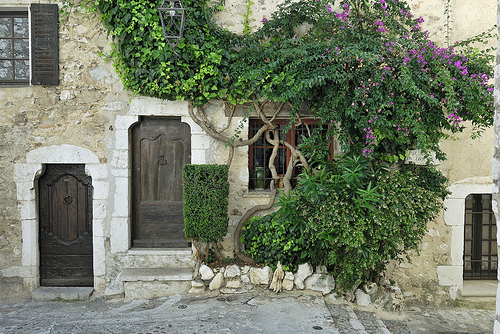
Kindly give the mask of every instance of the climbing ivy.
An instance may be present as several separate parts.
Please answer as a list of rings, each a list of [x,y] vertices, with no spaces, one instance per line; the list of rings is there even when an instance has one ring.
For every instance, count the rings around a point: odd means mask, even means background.
[[[244,35],[237,35],[214,23],[213,14],[223,9],[224,1],[184,0],[186,20],[184,35],[175,50],[164,40],[158,10],[161,0],[134,1],[122,0],[84,0],[83,4],[98,10],[102,21],[113,37],[113,48],[110,55],[126,88],[137,94],[171,100],[191,100],[195,106],[205,105],[210,99],[223,99],[233,106],[260,98],[292,105],[292,119],[304,100],[321,121],[337,125],[330,128],[331,133],[338,135],[344,147],[374,158],[393,162],[403,158],[409,148],[420,148],[427,152],[436,151],[438,158],[445,159],[438,143],[451,133],[463,131],[465,122],[471,120],[475,135],[493,123],[493,110],[491,53],[473,47],[473,42],[485,43],[492,34],[488,32],[447,48],[439,47],[422,28],[423,18],[415,18],[406,2],[394,0],[342,0],[336,10],[329,1],[284,1],[272,16],[262,18],[262,28],[250,35],[249,18],[252,2],[247,0]]]

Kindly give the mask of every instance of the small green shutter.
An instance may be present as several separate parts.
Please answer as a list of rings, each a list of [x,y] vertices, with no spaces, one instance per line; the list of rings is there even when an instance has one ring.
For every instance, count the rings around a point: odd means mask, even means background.
[[[59,81],[59,65],[58,22],[58,4],[31,4],[31,26],[32,48],[32,84],[37,85],[58,85]]]

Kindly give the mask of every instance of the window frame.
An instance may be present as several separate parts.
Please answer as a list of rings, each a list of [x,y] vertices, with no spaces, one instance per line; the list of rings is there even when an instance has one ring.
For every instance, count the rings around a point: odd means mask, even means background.
[[[0,18],[9,18],[12,20],[11,37],[0,37],[0,39],[6,39],[11,41],[12,47],[12,58],[0,58],[0,61],[12,61],[12,79],[0,79],[0,86],[26,86],[30,84],[31,70],[31,58],[30,45],[28,48],[28,53],[27,58],[15,58],[15,41],[22,39],[27,39],[29,44],[30,42],[31,35],[29,17],[28,12],[28,8],[25,9],[17,8],[10,10],[0,10]],[[27,20],[28,26],[28,37],[16,37],[14,33],[14,18],[22,18]],[[16,68],[15,64],[16,60],[23,60],[28,61],[29,70],[29,74],[28,78],[24,79],[15,79],[15,74]]]
[[[59,9],[58,4],[47,4],[33,3],[30,5],[21,7],[4,7],[0,6],[0,13],[1,17],[7,17],[15,15],[21,15],[28,18],[28,29],[29,51],[28,59],[29,65],[29,78],[20,80],[9,80],[11,79],[0,80],[0,87],[23,87],[31,85],[59,85]]]
[[[250,191],[255,191],[251,184],[253,179],[252,172],[254,169],[255,160],[254,158],[256,149],[268,149],[272,150],[273,146],[266,141],[264,133],[259,140],[249,146],[248,157],[249,182],[248,187]],[[293,147],[298,147],[296,133],[298,126],[304,125],[308,126],[311,131],[313,127],[320,124],[318,120],[311,118],[305,118],[298,122],[292,123],[291,127],[285,134],[284,139]],[[279,150],[282,150],[284,157],[283,167],[281,171],[276,170],[281,179],[283,177],[291,158],[291,149],[283,145],[279,145]],[[249,138],[252,138],[259,128],[264,125],[263,121],[257,118],[250,118],[248,132]],[[264,166],[256,166],[258,167],[266,167],[266,183],[265,190],[269,190],[270,184],[272,177],[269,171],[268,164],[269,155],[264,154]],[[278,125],[278,129],[283,128],[291,121],[288,119],[278,119],[273,121],[274,124]],[[334,155],[334,138],[332,137],[330,144],[330,152],[332,158]],[[292,185],[294,185],[294,181],[300,173],[294,170],[292,181]],[[282,188],[283,184],[278,184],[277,187]],[[280,159],[278,152],[276,159]],[[293,168],[295,169],[300,168],[300,166]],[[323,124],[323,126],[328,126],[327,124]]]

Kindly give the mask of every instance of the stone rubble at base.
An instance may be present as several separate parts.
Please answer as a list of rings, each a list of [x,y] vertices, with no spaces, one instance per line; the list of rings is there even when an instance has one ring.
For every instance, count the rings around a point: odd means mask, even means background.
[[[191,283],[189,294],[203,294],[213,292],[218,292],[226,294],[248,292],[257,288],[271,289],[273,271],[269,265],[261,268],[246,265],[241,267],[235,264],[213,269],[205,264],[201,264]],[[355,287],[344,295],[345,299],[360,306],[368,307],[372,305],[377,309],[389,311],[402,311],[404,304],[404,297],[401,289],[386,278],[381,278],[378,284],[372,282]],[[309,290],[321,292],[323,296],[334,293],[335,283],[334,277],[328,274],[325,268],[317,267],[315,271],[309,263],[299,265],[296,274],[287,270],[281,281],[282,289],[287,291],[298,290]]]

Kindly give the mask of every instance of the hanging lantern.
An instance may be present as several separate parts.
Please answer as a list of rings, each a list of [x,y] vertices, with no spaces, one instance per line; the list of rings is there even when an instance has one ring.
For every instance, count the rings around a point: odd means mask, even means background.
[[[181,0],[164,0],[162,4],[158,9],[163,29],[163,33],[165,38],[170,45],[175,48],[182,38],[185,22],[185,9],[182,5]]]

